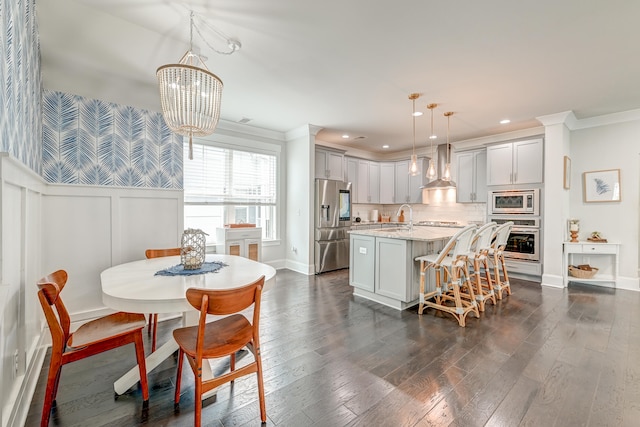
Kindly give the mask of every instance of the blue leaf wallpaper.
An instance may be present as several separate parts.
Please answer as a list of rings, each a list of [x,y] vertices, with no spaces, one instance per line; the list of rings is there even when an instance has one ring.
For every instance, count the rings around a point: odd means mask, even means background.
[[[41,99],[42,87],[40,75],[40,50],[35,12],[35,0],[0,0],[0,104],[2,111],[0,118],[0,152],[6,152],[40,174],[43,142],[41,127]]]
[[[35,0],[0,0],[0,104],[2,111],[0,118],[0,151],[8,153],[42,176],[47,182],[56,183],[153,188],[182,189],[182,168],[183,138],[170,132],[160,113],[152,112],[64,93],[43,90],[40,73],[40,47],[35,11]]]
[[[74,184],[128,187],[182,189],[182,160],[183,138],[168,129],[161,114],[60,92],[44,90],[42,105],[42,175],[48,182]]]

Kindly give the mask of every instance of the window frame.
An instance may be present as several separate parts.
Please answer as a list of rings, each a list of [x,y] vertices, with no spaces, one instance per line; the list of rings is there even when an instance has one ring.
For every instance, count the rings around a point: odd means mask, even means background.
[[[241,203],[233,204],[221,202],[220,203],[202,202],[187,202],[185,198],[184,191],[185,186],[183,181],[183,203],[185,207],[190,206],[220,206],[223,210],[225,217],[237,207],[254,206],[273,206],[275,219],[274,227],[275,229],[273,238],[264,238],[265,232],[263,229],[263,245],[268,246],[280,243],[284,224],[282,216],[284,211],[283,205],[285,197],[282,172],[283,144],[250,139],[243,137],[233,137],[226,135],[215,134],[205,137],[193,137],[193,144],[208,145],[216,148],[274,156],[275,158],[275,183],[276,189],[275,200],[275,204],[267,203]],[[219,243],[214,235],[212,236],[208,245]],[[185,163],[189,161],[186,156],[183,161]],[[183,219],[186,221],[185,215],[183,211]],[[185,144],[189,143],[185,140]]]

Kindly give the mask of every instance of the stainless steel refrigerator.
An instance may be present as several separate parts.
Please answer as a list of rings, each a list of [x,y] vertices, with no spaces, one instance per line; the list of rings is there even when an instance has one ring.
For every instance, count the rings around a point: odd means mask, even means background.
[[[349,267],[349,238],[348,231],[351,225],[351,184],[341,181],[321,179],[315,179],[315,231],[314,235],[315,245],[315,273],[320,273]]]

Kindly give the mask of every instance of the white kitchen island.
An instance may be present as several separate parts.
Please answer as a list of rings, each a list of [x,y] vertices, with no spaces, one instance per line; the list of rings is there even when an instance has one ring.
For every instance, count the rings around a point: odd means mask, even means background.
[[[419,262],[413,261],[416,257],[440,251],[446,242],[460,229],[445,227],[414,226],[412,231],[405,227],[384,229],[356,230],[350,231],[350,262],[349,279],[355,295],[401,310],[411,307],[419,302],[419,281],[420,275]]]

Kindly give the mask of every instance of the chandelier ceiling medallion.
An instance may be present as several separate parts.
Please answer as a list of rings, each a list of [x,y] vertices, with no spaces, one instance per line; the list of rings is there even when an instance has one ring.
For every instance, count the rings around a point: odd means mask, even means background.
[[[208,27],[226,41],[230,51],[224,52],[215,49],[205,40],[200,31],[194,24],[194,11],[190,12],[190,40],[189,49],[182,57],[177,64],[168,64],[159,67],[156,72],[159,88],[162,113],[169,128],[177,134],[189,137],[189,159],[193,159],[192,137],[210,135],[215,129],[219,121],[221,100],[223,84],[221,79],[209,71],[204,62],[206,58],[193,52],[193,29],[197,32],[210,49],[220,54],[231,54],[240,49],[241,45],[237,40],[230,39],[214,28]]]
[[[413,149],[409,169],[409,173],[411,176],[415,176],[419,173],[417,161],[417,157],[415,149],[416,134],[416,130],[415,117],[417,116],[415,106],[415,100],[419,98],[421,94],[415,93],[409,94],[409,99],[412,100],[412,110],[413,132]]]

